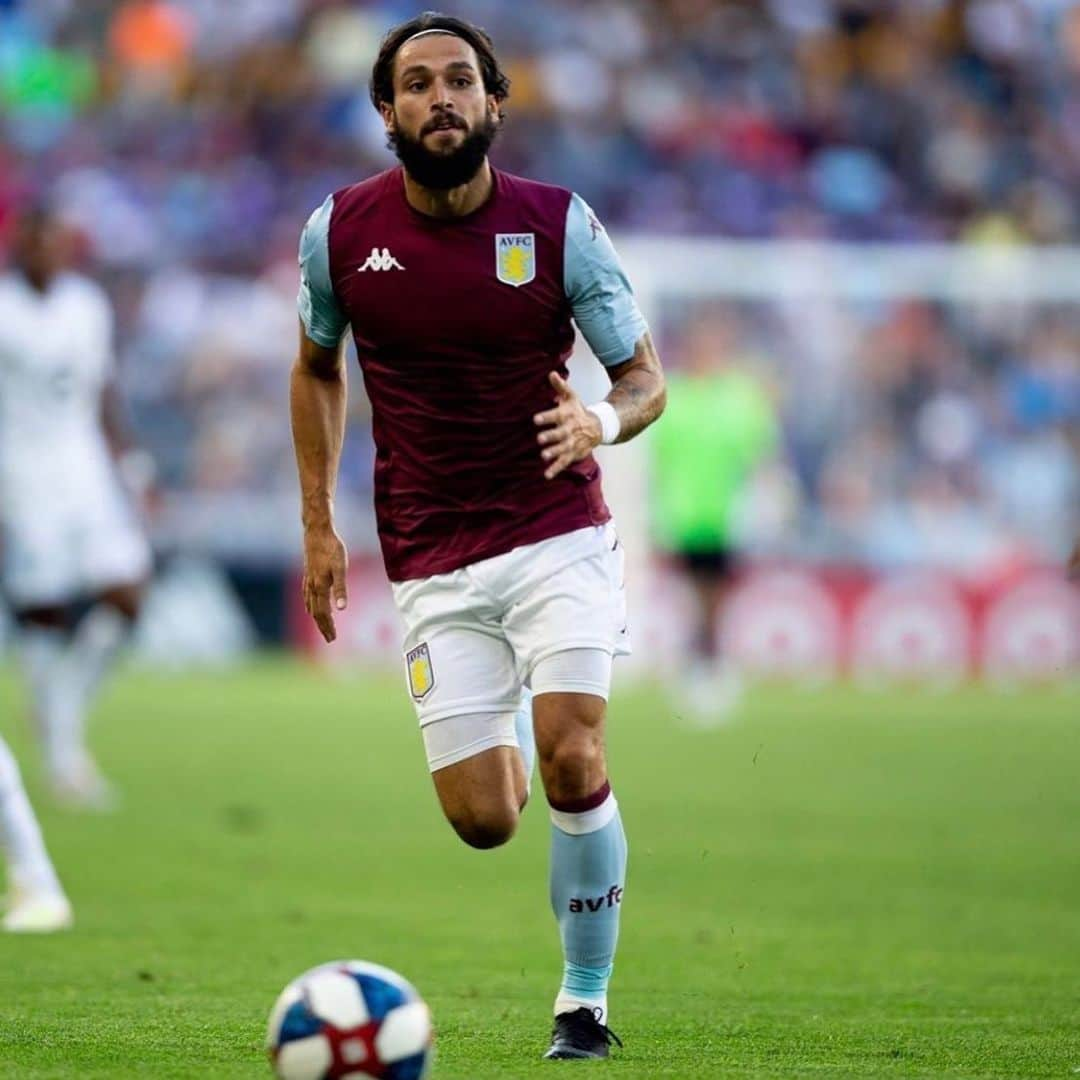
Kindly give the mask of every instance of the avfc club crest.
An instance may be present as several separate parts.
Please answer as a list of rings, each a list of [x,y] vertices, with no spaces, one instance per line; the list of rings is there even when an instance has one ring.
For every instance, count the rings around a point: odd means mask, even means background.
[[[498,280],[513,287],[519,287],[534,281],[536,273],[535,233],[498,233],[495,238],[496,252],[496,267]]]
[[[436,684],[427,643],[421,643],[415,648],[407,652],[406,658],[409,686],[412,697],[417,701],[423,700]]]

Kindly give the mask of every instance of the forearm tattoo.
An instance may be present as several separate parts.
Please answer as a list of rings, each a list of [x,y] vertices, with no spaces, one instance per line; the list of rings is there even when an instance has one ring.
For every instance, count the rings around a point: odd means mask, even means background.
[[[606,399],[615,408],[620,420],[620,432],[617,442],[625,442],[637,435],[659,417],[666,403],[666,392],[663,372],[650,336],[646,334],[636,344],[634,355],[630,360],[608,369],[614,383]]]

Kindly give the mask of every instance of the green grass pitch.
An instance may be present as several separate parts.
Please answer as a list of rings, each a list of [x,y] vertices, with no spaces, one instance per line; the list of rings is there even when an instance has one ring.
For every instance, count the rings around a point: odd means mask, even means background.
[[[392,965],[414,980],[433,1007],[439,1035],[435,1080],[531,1077],[599,1069],[621,1077],[1065,1077],[1080,1071],[1080,703],[1067,690],[870,693],[852,689],[755,691],[737,724],[708,733],[684,730],[657,691],[625,691],[613,702],[609,756],[630,839],[631,864],[610,1021],[627,1045],[610,1063],[542,1063],[560,958],[546,894],[548,825],[542,801],[534,801],[514,842],[495,852],[472,852],[455,839],[436,809],[409,704],[398,679],[335,675],[273,657],[235,672],[165,677],[127,673],[107,692],[93,730],[100,757],[125,794],[124,809],[113,817],[72,816],[47,805],[14,678],[0,679],[0,728],[16,748],[77,912],[75,932],[39,940],[0,937],[0,1076],[7,1078],[267,1077],[262,1044],[266,1012],[285,981],[320,961],[356,956]]]

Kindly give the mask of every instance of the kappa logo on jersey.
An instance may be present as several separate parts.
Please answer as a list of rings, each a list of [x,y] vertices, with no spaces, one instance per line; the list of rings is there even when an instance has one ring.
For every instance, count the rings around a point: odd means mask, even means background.
[[[427,643],[422,643],[406,654],[406,659],[410,691],[414,699],[418,701],[423,700],[435,685],[435,678],[431,662],[429,649]]]
[[[375,271],[403,270],[405,269],[385,247],[381,249],[374,247],[364,264],[358,268],[358,273],[370,270]]]
[[[515,287],[526,285],[534,280],[536,274],[535,233],[500,233],[495,236],[496,248],[496,266],[498,280]]]

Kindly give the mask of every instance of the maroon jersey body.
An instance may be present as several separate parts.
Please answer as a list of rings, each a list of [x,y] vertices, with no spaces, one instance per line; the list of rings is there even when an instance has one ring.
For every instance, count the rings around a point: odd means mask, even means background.
[[[334,295],[352,329],[372,409],[375,450],[375,508],[382,551],[390,580],[399,581],[443,573],[527,544],[608,520],[597,462],[590,456],[550,481],[545,479],[533,416],[554,404],[549,372],[565,375],[575,336],[564,281],[564,250],[570,191],[493,171],[494,187],[488,202],[465,218],[437,219],[421,214],[408,204],[399,167],[335,193],[328,231],[329,274]],[[526,249],[500,265],[500,245]]]

